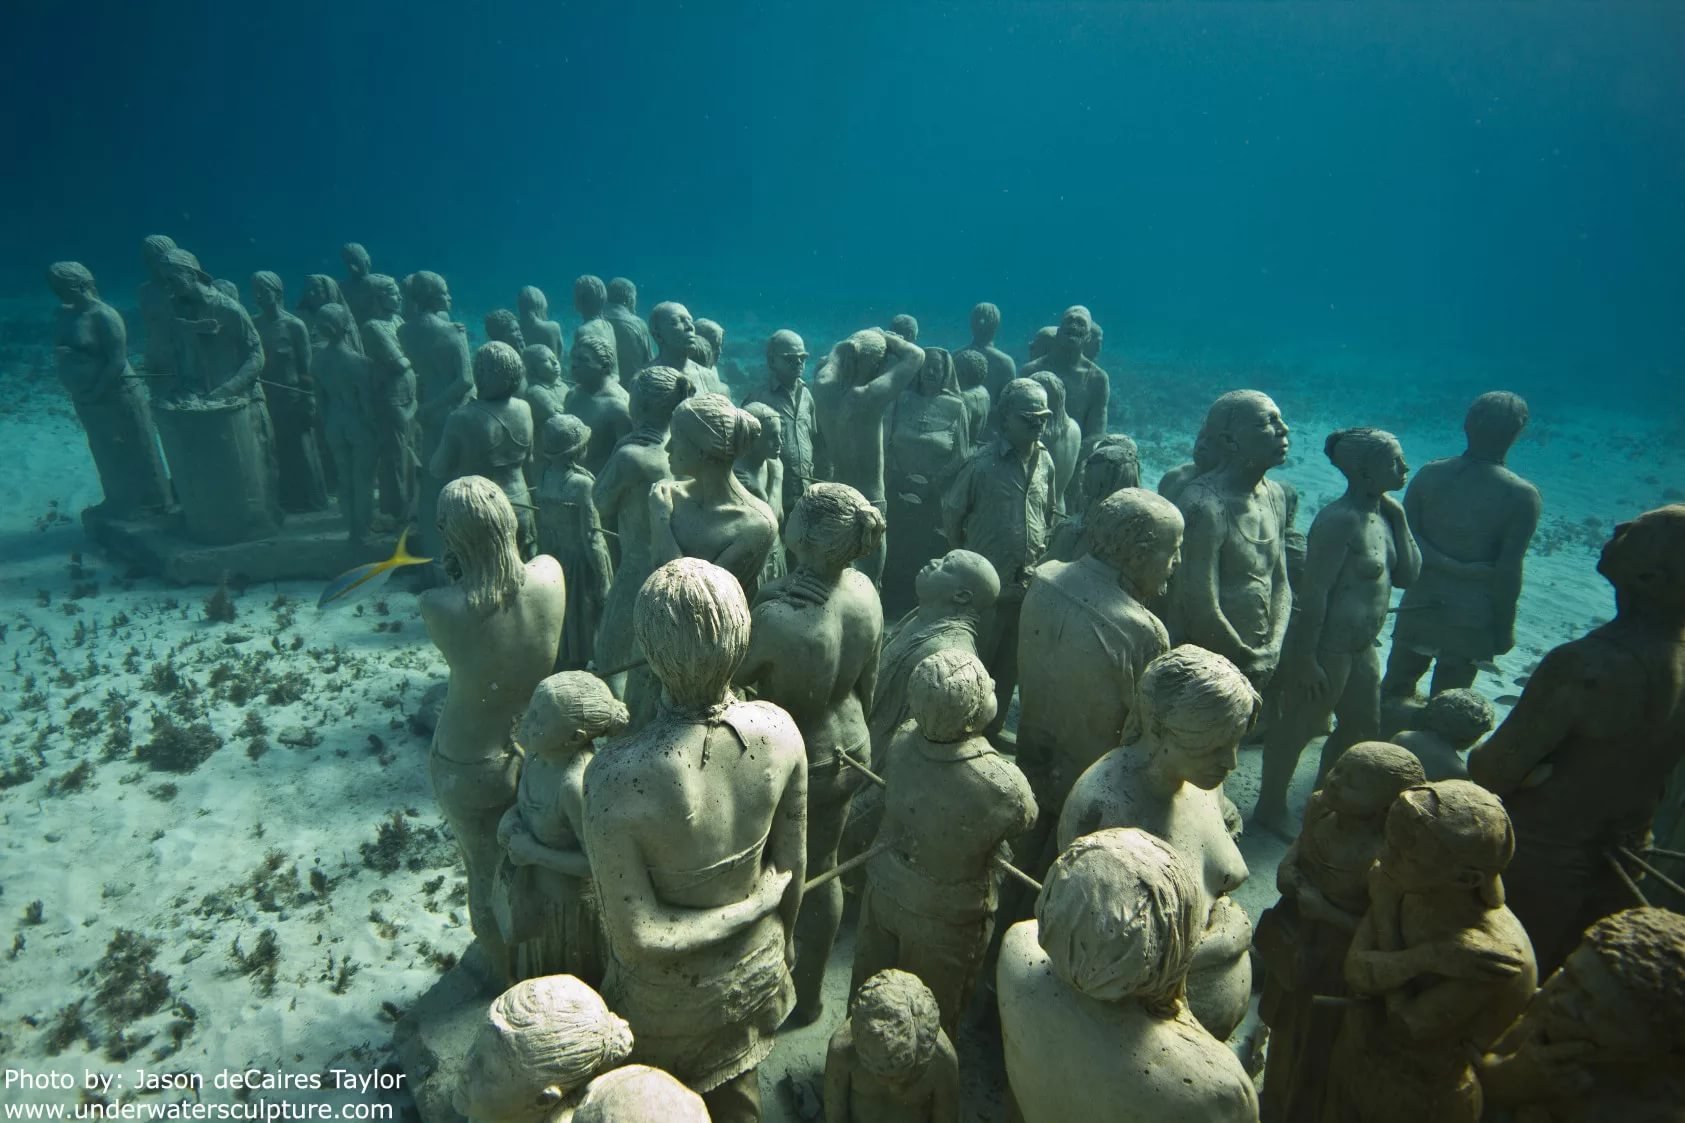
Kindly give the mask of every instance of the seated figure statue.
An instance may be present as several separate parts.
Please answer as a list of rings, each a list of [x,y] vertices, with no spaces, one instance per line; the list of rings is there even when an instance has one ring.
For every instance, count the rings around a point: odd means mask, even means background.
[[[825,1066],[825,1123],[960,1123],[959,1066],[953,1043],[940,1024],[939,1009],[928,988],[916,976],[900,970],[885,970],[871,977],[858,990],[850,1012],[830,1039]]]
[[[473,365],[476,395],[453,411],[427,469],[441,485],[459,477],[472,475],[490,479],[502,488],[516,514],[521,556],[531,558],[537,542],[533,507],[525,476],[525,466],[532,456],[534,441],[532,413],[527,403],[516,396],[525,372],[521,356],[511,345],[496,341],[482,345],[474,354]]]
[[[1194,1019],[1185,996],[1186,980],[1199,945],[1204,903],[1196,874],[1172,846],[1139,829],[1109,829],[1077,839],[1057,859],[1037,900],[1036,919],[1014,925],[1003,941],[996,974],[1003,1049],[1011,1093],[1024,1123],[1066,1123],[1103,1117],[1111,1123],[1256,1123],[1257,1093],[1235,1054]]]

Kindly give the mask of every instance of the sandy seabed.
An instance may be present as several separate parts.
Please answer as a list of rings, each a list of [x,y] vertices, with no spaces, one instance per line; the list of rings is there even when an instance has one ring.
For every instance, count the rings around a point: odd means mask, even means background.
[[[424,734],[410,721],[423,693],[446,673],[420,626],[413,594],[392,589],[324,614],[314,608],[320,584],[293,582],[232,590],[233,620],[207,617],[208,588],[172,588],[92,551],[75,516],[101,496],[81,433],[47,366],[47,349],[8,349],[0,368],[0,444],[12,467],[0,480],[0,1052],[0,1103],[76,1103],[82,1099],[321,1104],[353,1110],[409,1103],[389,1049],[393,1022],[468,945],[463,876],[427,785]],[[1614,522],[1674,498],[1684,481],[1676,422],[1584,409],[1557,414],[1535,401],[1533,421],[1511,463],[1543,491],[1546,514],[1529,560],[1516,646],[1478,686],[1496,701],[1516,693],[1545,651],[1608,617],[1613,601],[1592,565]],[[1218,390],[1251,385],[1275,394],[1296,434],[1284,475],[1303,494],[1301,528],[1342,486],[1320,447],[1332,427],[1370,423],[1396,432],[1413,464],[1461,451],[1460,416],[1472,394],[1504,385],[1477,375],[1381,394],[1386,377],[1351,378],[1352,358],[1263,367],[1105,356],[1122,368],[1123,429],[1139,438],[1148,482],[1182,459],[1205,405]],[[777,1086],[782,1077],[815,1078],[841,1010],[851,946],[846,935],[832,960],[831,1001],[819,1025],[785,1035],[762,1073],[768,1119],[796,1118]],[[999,1052],[976,1034],[961,1035],[969,1120],[1001,1118]],[[1254,918],[1275,899],[1274,872],[1285,846],[1266,835],[1241,839],[1253,876],[1237,895]],[[1247,751],[1228,789],[1243,810],[1255,799],[1259,756]],[[1301,806],[1315,768],[1315,748],[1305,752],[1292,798]],[[237,1091],[228,1075],[257,1069],[258,1088]]]

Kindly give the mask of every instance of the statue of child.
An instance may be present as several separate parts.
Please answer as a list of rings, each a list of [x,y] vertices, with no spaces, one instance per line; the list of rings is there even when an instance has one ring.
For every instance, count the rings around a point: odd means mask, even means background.
[[[939,1008],[928,987],[913,974],[890,968],[871,977],[859,991],[850,1014],[831,1037],[825,1068],[825,1123],[959,1123],[959,1091],[957,1055],[950,1038],[939,1023]]]
[[[1467,687],[1443,690],[1431,698],[1415,717],[1412,728],[1394,735],[1393,742],[1408,749],[1421,761],[1428,782],[1469,778],[1465,756],[1477,741],[1495,727],[1494,707],[1482,696]]]
[[[568,592],[557,670],[582,670],[593,659],[596,637],[614,572],[600,517],[592,497],[596,478],[580,464],[589,446],[591,431],[583,420],[570,414],[555,414],[546,421],[542,432],[543,476],[536,493],[538,552],[552,556],[560,563]]]

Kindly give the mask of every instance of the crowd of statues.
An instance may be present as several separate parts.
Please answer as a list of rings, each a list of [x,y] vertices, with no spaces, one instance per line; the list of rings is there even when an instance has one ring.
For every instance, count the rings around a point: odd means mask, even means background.
[[[451,673],[429,756],[431,783],[465,861],[476,964],[500,991],[459,1077],[458,1109],[480,1120],[760,1118],[758,1069],[782,1029],[834,1025],[822,1083],[827,1121],[958,1121],[961,1027],[984,1010],[996,1013],[1010,1090],[1022,1120],[1479,1120],[1490,1107],[1522,1120],[1674,1118],[1685,1097],[1685,919],[1648,898],[1670,890],[1650,828],[1685,749],[1685,505],[1659,508],[1618,526],[1597,567],[1615,589],[1615,619],[1547,655],[1502,723],[1472,684],[1514,641],[1524,558],[1541,510],[1537,491],[1503,464],[1528,415],[1515,394],[1484,393],[1467,410],[1465,452],[1410,473],[1398,438],[1372,427],[1332,431],[1322,450],[1348,486],[1298,533],[1296,492],[1271,474],[1288,456],[1289,428],[1269,396],[1237,389],[1212,403],[1186,463],[1145,490],[1121,389],[1099,365],[1100,329],[1081,305],[1037,333],[1023,367],[995,345],[1001,311],[977,304],[966,348],[924,347],[910,315],[836,342],[808,383],[806,343],[787,328],[766,340],[764,376],[732,387],[722,376],[723,330],[668,301],[640,320],[631,281],[580,278],[571,348],[536,287],[485,320],[489,342],[472,350],[438,274],[377,275],[361,246],[345,246],[346,277],[311,276],[294,316],[273,273],[252,277],[253,317],[168,239],[148,238],[143,369],[130,370],[123,325],[80,265],[53,265],[62,371],[115,512],[191,502],[176,452],[197,433],[169,414],[234,410],[247,509],[314,510],[335,495],[351,541],[413,521],[439,563],[420,612]],[[1233,895],[1249,876],[1225,783],[1246,740],[1262,742],[1263,785],[1250,822],[1293,842],[1276,876],[1281,898],[1254,926]],[[847,1007],[827,1010],[824,983],[851,887],[860,897]],[[1256,993],[1269,1040],[1261,1087],[1228,1046]],[[1314,791],[1300,816],[1288,798],[1301,750],[1323,737]]]

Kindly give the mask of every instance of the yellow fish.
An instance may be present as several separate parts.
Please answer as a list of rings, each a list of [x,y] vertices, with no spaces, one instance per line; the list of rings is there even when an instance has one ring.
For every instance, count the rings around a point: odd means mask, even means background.
[[[319,610],[360,590],[369,590],[383,584],[393,572],[402,567],[429,563],[433,559],[412,556],[406,552],[407,527],[400,536],[392,556],[383,561],[358,566],[338,576],[325,587],[318,601]]]

